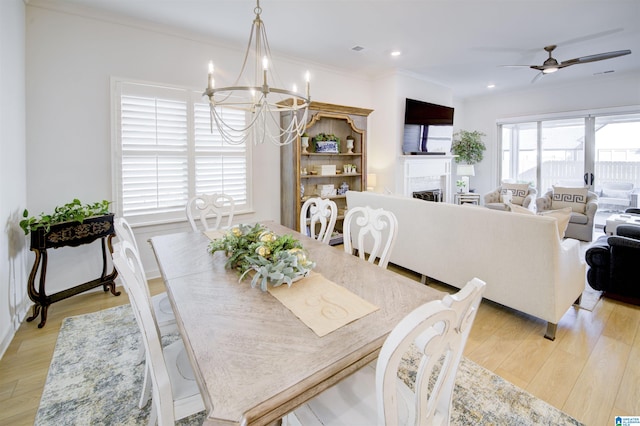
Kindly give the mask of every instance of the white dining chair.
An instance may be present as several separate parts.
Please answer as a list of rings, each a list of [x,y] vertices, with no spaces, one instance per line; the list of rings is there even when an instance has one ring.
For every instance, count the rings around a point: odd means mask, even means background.
[[[330,241],[337,218],[338,210],[336,203],[329,199],[325,199],[318,197],[314,197],[306,200],[301,208],[300,221],[300,232],[326,244]],[[316,234],[316,229],[319,224],[320,228]]]
[[[375,366],[371,363],[337,384],[323,392],[285,417],[282,422],[287,425],[301,424],[306,426],[317,425],[449,425],[455,380],[462,353],[484,292],[485,282],[473,277],[457,294],[447,295],[443,299],[429,302],[415,309],[395,326],[384,343]],[[408,352],[417,358],[415,382],[408,384],[397,375],[403,358]]]
[[[354,249],[357,249],[359,257],[372,263],[378,258],[378,266],[386,269],[397,235],[398,222],[396,217],[392,212],[381,209],[373,209],[367,206],[363,207],[358,206],[349,209],[343,222],[343,244],[345,252],[349,254],[354,254]],[[367,259],[365,253],[369,254]]]
[[[152,404],[149,425],[174,425],[175,421],[197,413],[205,409],[204,403],[195,379],[194,373],[185,350],[182,340],[178,340],[168,345],[163,347],[160,332],[151,307],[147,292],[147,285],[143,280],[144,272],[137,252],[132,244],[125,240],[118,244],[118,249],[114,252],[113,261],[128,294],[133,312],[141,332],[142,340],[145,347],[146,363],[152,383]]]
[[[198,230],[196,222],[197,217],[200,221],[204,231],[230,228],[232,223],[235,209],[235,202],[232,196],[221,193],[203,194],[192,197],[188,202],[186,206],[186,215],[194,232]]]
[[[140,278],[144,285],[148,297],[151,301],[154,316],[159,328],[161,335],[166,335],[178,331],[175,315],[166,292],[162,292],[153,296],[151,296],[147,283],[146,275],[143,268],[140,268],[139,273],[141,274]],[[123,241],[127,241],[133,248],[140,259],[140,255],[134,233],[128,221],[123,217],[116,217],[114,221],[114,226],[119,242],[116,246],[116,251]],[[150,396],[150,392],[149,371],[146,367],[141,395],[138,405],[140,409],[146,405]],[[140,346],[137,363],[139,363],[145,360],[145,346]]]

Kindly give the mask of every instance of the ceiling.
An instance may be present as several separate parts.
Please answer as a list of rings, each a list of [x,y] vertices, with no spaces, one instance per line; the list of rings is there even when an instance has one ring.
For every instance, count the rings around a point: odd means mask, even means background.
[[[623,74],[640,73],[640,0],[262,0],[260,5],[272,52],[297,58],[310,64],[323,64],[359,75],[374,76],[402,70],[451,88],[455,98],[463,98],[501,91],[540,87],[588,80],[594,84]],[[59,0],[63,3],[94,8],[200,33],[220,41],[246,46],[254,14],[255,0]],[[508,68],[499,65],[541,65],[548,56],[543,47],[552,43],[558,46],[552,55],[559,61],[605,52],[630,49],[633,54],[608,60],[570,66],[532,82],[538,71],[528,68]],[[390,52],[396,49],[403,53],[398,57],[391,57]],[[359,53],[351,49],[356,46],[364,47]],[[495,88],[487,89],[488,84],[495,84]]]

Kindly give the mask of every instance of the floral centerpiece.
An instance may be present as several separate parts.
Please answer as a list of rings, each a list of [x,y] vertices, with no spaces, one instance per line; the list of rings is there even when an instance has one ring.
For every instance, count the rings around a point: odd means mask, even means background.
[[[240,275],[239,282],[249,275],[254,274],[250,286],[255,287],[259,284],[262,291],[267,291],[267,284],[271,283],[275,287],[286,283],[289,287],[295,281],[307,275],[315,267],[315,263],[309,260],[301,243],[290,235],[277,236],[266,227],[260,224],[252,225],[240,224],[227,231],[223,237],[210,242],[208,249],[211,254],[223,250],[228,259],[224,267],[237,270]]]

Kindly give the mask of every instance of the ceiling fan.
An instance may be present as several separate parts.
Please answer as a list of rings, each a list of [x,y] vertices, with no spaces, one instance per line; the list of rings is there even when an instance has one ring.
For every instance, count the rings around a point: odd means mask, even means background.
[[[553,51],[557,46],[555,45],[550,45],[543,48],[548,52],[549,56],[542,65],[505,65],[505,67],[527,67],[536,70],[541,71],[532,81],[532,83],[538,80],[543,75],[555,72],[562,68],[564,68],[572,65],[581,64],[619,57],[630,54],[632,50],[622,50],[603,53],[585,56],[572,59],[565,61],[559,62],[551,56]]]

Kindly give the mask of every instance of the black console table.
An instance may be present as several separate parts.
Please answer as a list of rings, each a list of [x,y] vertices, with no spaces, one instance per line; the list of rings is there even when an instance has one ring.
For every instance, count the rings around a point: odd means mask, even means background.
[[[110,290],[114,296],[120,296],[120,291],[116,292],[114,279],[118,276],[114,267],[111,272],[107,274],[107,248],[111,254],[113,250],[111,241],[115,234],[113,223],[114,214],[107,214],[86,219],[82,222],[68,222],[52,225],[48,232],[41,228],[31,232],[31,244],[30,249],[35,252],[35,260],[28,281],[28,296],[34,304],[33,315],[27,318],[29,322],[35,320],[41,312],[41,318],[38,328],[42,328],[46,322],[48,308],[51,304],[96,287],[102,286],[104,291]],[[47,249],[65,247],[75,247],[93,242],[101,238],[103,265],[102,272],[99,278],[75,286],[50,295],[46,295],[45,286],[47,263]],[[40,267],[39,285],[37,289],[35,283],[39,265]]]

